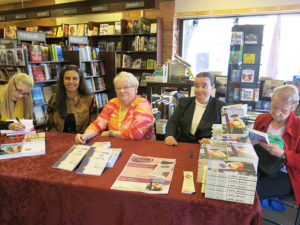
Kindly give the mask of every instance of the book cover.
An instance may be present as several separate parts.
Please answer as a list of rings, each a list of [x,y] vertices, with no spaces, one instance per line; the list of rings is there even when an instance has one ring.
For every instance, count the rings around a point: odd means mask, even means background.
[[[234,45],[239,45],[243,44],[244,38],[244,32],[232,32],[231,44]]]
[[[106,167],[112,168],[112,166],[113,168],[115,164],[121,153],[122,149],[120,148],[110,148],[108,149],[112,151],[112,153],[106,165]]]
[[[36,125],[41,125],[46,123],[46,116],[43,109],[42,105],[34,105],[33,108],[33,114],[35,121]]]
[[[233,69],[231,75],[231,82],[238,83],[241,81],[241,70],[237,70]]]
[[[0,64],[3,65],[7,65],[7,63],[6,50],[4,49],[0,49]]]
[[[242,70],[242,73],[241,82],[249,83],[253,83],[254,81],[254,75],[255,71],[254,70],[250,70],[246,69],[248,70]]]
[[[5,159],[21,157],[22,155],[21,156],[22,145],[24,144],[19,144],[21,143],[13,145],[6,147],[4,147],[0,146],[0,159]]]
[[[45,61],[49,61],[49,57],[50,59],[49,54],[49,50],[48,46],[40,46],[42,54],[42,60]]]
[[[99,148],[95,148],[91,147],[80,164],[79,167],[76,172],[77,174],[81,174],[90,175],[100,176],[103,172],[112,153],[111,150],[107,149]]]
[[[33,77],[34,81],[36,82],[45,81],[45,75],[44,77],[42,66],[31,66]]]
[[[223,133],[226,134],[245,134],[246,132],[246,127],[245,123],[246,115],[245,109],[241,107],[229,106],[227,107],[223,107],[221,111],[222,119],[222,123]]]
[[[265,80],[263,85],[262,96],[265,97],[271,97],[275,88],[280,86],[284,85],[284,81],[280,80]]]
[[[77,30],[76,35],[79,36],[84,36],[85,34],[85,24],[78,24],[77,26]]]
[[[14,56],[14,50],[12,49],[7,49],[6,52],[7,61],[6,59],[7,65],[14,65],[16,64]]]
[[[99,41],[98,43],[99,51],[101,52],[102,51],[106,51],[106,41]]]
[[[17,32],[17,27],[15,26],[10,26],[8,27],[4,27],[4,38],[7,39],[17,39],[16,30]]]
[[[243,54],[242,56],[242,51],[238,50],[239,51],[232,50],[230,53],[230,58],[229,60],[230,64],[241,64],[242,62],[242,58]]]
[[[252,54],[247,53],[243,55],[243,63],[246,64],[255,64],[255,56],[257,55],[250,53]]]
[[[115,42],[107,42],[106,45],[106,51],[110,52],[114,52],[115,50]]]
[[[76,36],[77,32],[77,24],[70,24],[69,26],[69,30],[68,35],[71,36]]]
[[[257,44],[257,35],[253,33],[247,33],[249,34],[245,34],[245,44]]]
[[[116,21],[115,24],[114,29],[115,27],[115,33],[116,35],[120,35],[121,33],[121,22],[120,21]]]
[[[232,161],[212,160],[208,160],[207,167],[207,179],[209,176],[222,177],[235,178],[237,179],[251,181],[257,181],[257,177],[255,167],[254,169],[253,163],[245,162]]]
[[[63,61],[64,60],[63,55],[62,49],[61,45],[55,45],[55,47],[57,55],[57,60],[59,61]]]
[[[240,91],[240,96],[241,94],[240,99],[242,101],[254,101],[254,89],[250,88],[241,88]]]
[[[41,62],[42,60],[42,52],[40,46],[41,45],[29,45],[29,51],[30,61],[35,62]]]
[[[26,64],[24,53],[24,50],[22,49],[14,49],[14,55],[15,61],[17,66],[25,66]]]
[[[31,89],[32,95],[32,96],[34,104],[37,104],[44,103],[44,98],[41,86],[35,86]]]
[[[268,134],[257,130],[251,129],[249,131],[249,137],[263,143],[269,144],[270,143],[269,141]]]
[[[30,134],[26,134],[24,139],[24,143],[22,149],[22,156],[31,156],[42,155],[46,153],[45,136],[45,132],[41,132],[41,133]]]
[[[100,24],[99,29],[99,35],[108,35],[108,28],[109,24]]]
[[[52,167],[69,171],[73,171],[76,167],[81,161],[86,154],[90,149],[91,147],[87,145],[74,145],[70,148],[69,148],[67,152],[62,156],[59,159]]]
[[[236,143],[232,142],[227,144],[228,156],[228,160],[231,161],[251,162],[255,165],[259,164],[258,163],[258,158],[254,149],[251,143]]]
[[[0,147],[6,147],[13,146],[17,144],[22,144],[25,136],[25,134],[19,134],[17,135],[6,135],[3,139],[0,144]]]
[[[62,29],[65,29],[61,26],[58,26],[57,29],[56,37],[63,37],[64,35],[64,30]]]

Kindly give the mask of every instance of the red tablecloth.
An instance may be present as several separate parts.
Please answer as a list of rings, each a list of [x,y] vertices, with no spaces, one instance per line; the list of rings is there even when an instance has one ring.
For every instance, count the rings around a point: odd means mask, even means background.
[[[139,141],[128,141],[106,137],[96,137],[92,141],[111,141],[113,147],[122,147],[122,152],[114,167],[106,169],[100,177],[95,176],[79,175],[74,172],[70,172],[53,168],[52,166],[74,143],[74,135],[48,132],[46,136],[46,155],[2,160],[0,162],[0,225],[7,225],[78,225],[184,225],[192,225],[196,224],[215,225],[220,224],[225,225],[262,224],[261,216],[261,210],[257,195],[253,205],[242,204],[204,198],[200,191],[201,183],[196,183],[196,193],[192,195],[181,194],[183,175],[184,170],[193,171],[195,180],[197,176],[197,162],[199,151],[199,145],[180,143],[178,147],[165,146],[164,142],[147,140]],[[130,157],[132,153],[157,157],[176,158],[176,164],[170,189],[169,195],[152,195],[143,193],[112,190],[110,188]],[[194,157],[190,159],[190,150],[192,150]]]

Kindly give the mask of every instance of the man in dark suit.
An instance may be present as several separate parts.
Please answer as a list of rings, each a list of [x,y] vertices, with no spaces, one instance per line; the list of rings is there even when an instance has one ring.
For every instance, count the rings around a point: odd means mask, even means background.
[[[198,143],[207,143],[209,138],[211,138],[212,134],[212,125],[217,123],[221,123],[221,108],[226,104],[213,97],[211,97],[211,93],[215,87],[214,82],[214,78],[210,73],[206,72],[202,72],[197,75],[194,82],[194,87],[195,97],[181,98],[174,113],[167,123],[165,143],[168,145],[177,145],[177,141],[183,142]]]

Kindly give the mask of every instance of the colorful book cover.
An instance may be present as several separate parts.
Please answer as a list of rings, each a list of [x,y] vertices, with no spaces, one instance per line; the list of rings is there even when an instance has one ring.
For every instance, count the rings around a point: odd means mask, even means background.
[[[223,107],[221,111],[222,119],[222,123],[223,133],[226,134],[245,134],[246,132],[246,124],[245,126],[246,114],[244,108],[232,107],[228,106],[230,107]]]
[[[244,33],[242,32],[232,32],[231,44],[234,45],[239,45],[243,44],[244,38]]]
[[[250,70],[246,69],[248,70],[242,70],[241,82],[249,83],[253,83],[254,81],[254,75],[255,71],[254,70]]]
[[[257,55],[250,53],[252,54],[247,53],[243,55],[243,63],[246,64],[255,64],[255,56]]]
[[[248,33],[250,34],[245,34],[245,44],[257,44],[257,35],[253,33]]]
[[[41,62],[42,60],[42,52],[40,46],[41,45],[29,45],[29,50],[30,60],[33,62]]]

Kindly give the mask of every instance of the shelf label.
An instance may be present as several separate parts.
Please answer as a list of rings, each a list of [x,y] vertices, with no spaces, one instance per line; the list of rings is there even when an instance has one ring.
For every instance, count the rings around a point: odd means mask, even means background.
[[[86,36],[69,36],[69,44],[88,44],[88,37]]]
[[[25,31],[21,30],[17,30],[17,39],[23,41],[32,41],[45,42],[45,33],[37,32]]]

